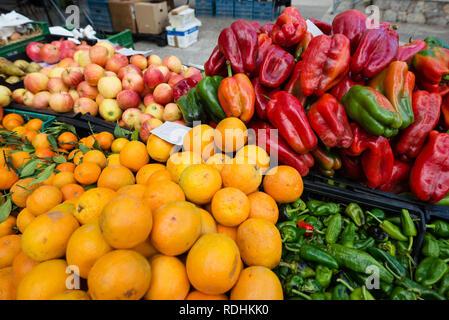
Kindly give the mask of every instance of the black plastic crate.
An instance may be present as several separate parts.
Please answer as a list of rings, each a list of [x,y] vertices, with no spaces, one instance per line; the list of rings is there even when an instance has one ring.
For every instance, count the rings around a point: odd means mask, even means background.
[[[114,133],[114,129],[109,126],[103,126],[100,124],[94,122],[86,121],[75,118],[70,118],[62,116],[60,116],[56,118],[56,122],[57,121],[69,124],[74,126],[75,127],[77,132],[80,137],[86,137],[92,134],[92,132],[97,133],[105,131],[109,132],[113,134]]]

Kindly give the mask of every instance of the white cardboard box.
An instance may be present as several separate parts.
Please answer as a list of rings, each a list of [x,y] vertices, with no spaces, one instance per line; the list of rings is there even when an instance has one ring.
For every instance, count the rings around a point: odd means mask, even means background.
[[[178,12],[174,10],[173,10],[168,14],[168,18],[169,22],[172,27],[181,28],[190,25],[195,22],[195,18],[194,9],[190,8],[185,9]]]
[[[176,28],[178,27],[168,26],[166,28],[168,45],[181,48],[186,48],[198,41],[199,27],[201,24],[198,20],[191,24],[184,27]]]

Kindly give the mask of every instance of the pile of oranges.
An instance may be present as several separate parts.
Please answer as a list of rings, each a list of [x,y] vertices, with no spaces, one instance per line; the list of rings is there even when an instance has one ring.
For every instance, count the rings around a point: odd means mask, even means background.
[[[271,270],[279,264],[282,250],[281,236],[275,225],[279,214],[277,203],[287,203],[299,198],[303,191],[301,175],[290,166],[270,167],[270,158],[263,148],[247,144],[246,127],[238,118],[226,118],[214,129],[206,125],[195,126],[185,137],[182,150],[152,134],[146,143],[116,137],[105,131],[80,139],[72,132],[66,131],[55,137],[58,147],[57,151],[47,133],[40,132],[42,123],[34,119],[26,123],[20,116],[9,114],[3,119],[2,126],[33,145],[35,151],[27,152],[2,140],[0,186],[5,193],[3,200],[12,202],[11,214],[0,223],[0,299],[191,299],[283,299],[281,283]],[[27,162],[39,159],[38,167],[46,168],[29,177],[22,178]],[[5,208],[2,204],[0,215]]]

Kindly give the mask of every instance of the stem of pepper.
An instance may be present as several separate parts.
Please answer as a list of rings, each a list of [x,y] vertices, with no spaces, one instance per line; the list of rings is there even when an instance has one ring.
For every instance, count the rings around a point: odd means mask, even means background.
[[[342,279],[337,279],[336,282],[338,282],[342,284],[350,290],[351,292],[354,291],[354,287],[353,289],[347,282]]]
[[[227,65],[228,76],[231,77],[232,77],[233,73],[232,75],[232,69],[231,65],[229,61],[226,61]]]
[[[383,223],[383,222],[372,213],[370,211],[366,211],[366,213],[373,217],[376,221],[380,223],[380,224]]]
[[[449,262],[449,258],[442,261],[446,262],[444,263],[448,263]]]
[[[384,265],[388,272],[389,271],[396,279],[401,280],[401,277],[398,275],[392,270],[391,270],[390,266],[389,268],[387,264],[385,261]]]
[[[368,300],[367,297],[366,293],[366,289],[365,285],[363,285],[361,291],[362,289],[362,296],[364,300]]]
[[[409,242],[408,251],[411,251],[413,244],[413,236],[410,236],[409,238]]]
[[[308,300],[312,300],[313,299],[309,296],[295,289],[290,290],[297,295]]]

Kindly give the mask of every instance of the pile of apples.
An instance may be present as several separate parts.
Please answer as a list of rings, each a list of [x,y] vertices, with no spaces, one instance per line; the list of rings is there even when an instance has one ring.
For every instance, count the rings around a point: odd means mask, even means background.
[[[65,57],[56,64],[26,75],[24,79],[24,88],[17,89],[12,92],[12,99],[18,103],[38,109],[50,109],[60,113],[72,112],[85,114],[89,113],[93,116],[99,115],[107,121],[112,122],[118,121],[120,125],[133,130],[140,128],[140,135],[142,140],[146,141],[151,130],[166,121],[175,121],[183,123],[182,114],[178,106],[173,102],[173,86],[183,79],[191,77],[199,81],[203,76],[197,68],[184,66],[176,56],[167,56],[163,60],[157,55],[144,56],[139,54],[128,57],[117,52],[109,42],[99,41],[93,47],[86,44],[76,46],[73,53],[73,57]],[[56,57],[50,59],[45,55],[46,61],[55,61]]]

